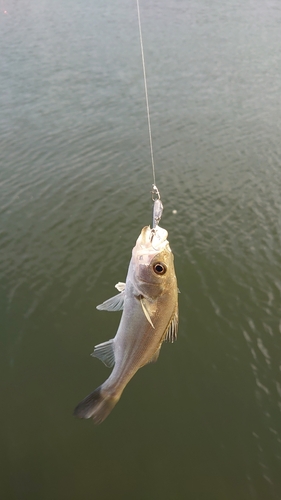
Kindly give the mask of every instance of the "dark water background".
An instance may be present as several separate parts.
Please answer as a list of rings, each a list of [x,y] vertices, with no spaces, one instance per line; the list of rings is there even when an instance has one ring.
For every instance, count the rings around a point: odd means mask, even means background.
[[[151,221],[150,189],[152,182],[136,6],[133,0],[0,0],[0,135],[1,365],[1,498],[15,500],[108,499],[273,500],[281,499],[281,201],[281,3],[277,0],[140,0],[141,7],[157,179],[165,208],[162,220],[175,255],[180,293],[180,326],[178,343],[163,346],[158,362],[141,370],[131,381],[110,417],[100,426],[71,417],[74,406],[108,376],[108,369],[90,356],[94,345],[114,336],[121,314],[100,313],[94,307],[114,293],[114,284],[125,279],[132,248],[141,228]]]

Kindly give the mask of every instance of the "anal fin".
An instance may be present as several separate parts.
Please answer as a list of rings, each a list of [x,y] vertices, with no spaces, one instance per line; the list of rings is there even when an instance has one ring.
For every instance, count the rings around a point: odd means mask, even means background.
[[[97,358],[101,360],[107,367],[111,367],[115,364],[114,345],[114,339],[111,339],[108,341],[100,344],[96,346],[95,345],[94,352],[90,355]]]

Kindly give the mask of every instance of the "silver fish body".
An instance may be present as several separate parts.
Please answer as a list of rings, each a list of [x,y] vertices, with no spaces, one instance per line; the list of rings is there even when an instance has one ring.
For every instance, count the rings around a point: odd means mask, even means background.
[[[168,234],[166,230],[157,226],[153,229],[146,225],[142,230],[133,250],[127,276],[126,283],[119,283],[115,286],[121,293],[99,305],[98,309],[111,311],[123,309],[121,320],[115,337],[109,341],[96,346],[92,355],[99,358],[109,367],[114,366],[109,378],[99,387],[78,404],[74,411],[75,415],[81,418],[93,418],[95,423],[101,423],[108,415],[120,398],[125,387],[138,369],[146,364],[157,360],[163,340],[176,341],[178,325],[178,294],[177,281],[174,268],[174,258],[167,239]]]

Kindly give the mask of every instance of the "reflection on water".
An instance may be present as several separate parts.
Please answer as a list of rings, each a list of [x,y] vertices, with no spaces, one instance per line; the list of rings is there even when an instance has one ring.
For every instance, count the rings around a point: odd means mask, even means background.
[[[213,500],[265,500],[281,498],[280,357],[281,228],[280,63],[280,31],[281,9],[278,2],[221,2],[145,1],[141,4],[157,178],[164,205],[162,224],[167,229],[175,257],[180,291],[180,327],[178,343],[163,346],[159,361],[136,374],[109,419],[100,427],[71,418],[74,404],[106,378],[108,370],[89,356],[94,345],[114,336],[120,316],[100,313],[94,307],[113,293],[115,284],[125,278],[132,248],[142,226],[150,223],[151,211],[149,192],[152,181],[136,10],[129,1],[104,4],[100,1],[19,3],[11,0],[1,7],[0,141],[1,173],[0,215],[2,360],[0,367],[4,397],[3,428],[5,433],[3,488],[6,499],[88,498],[94,491],[97,498],[185,498]]]

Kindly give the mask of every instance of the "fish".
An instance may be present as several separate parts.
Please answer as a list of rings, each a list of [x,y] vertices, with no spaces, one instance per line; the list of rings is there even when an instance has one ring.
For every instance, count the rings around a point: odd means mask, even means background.
[[[119,293],[98,306],[97,310],[116,311],[123,310],[118,330],[114,338],[95,346],[92,356],[99,359],[108,367],[114,368],[106,381],[81,401],[74,410],[74,415],[79,418],[87,419],[92,418],[95,424],[101,424],[109,414],[119,400],[125,387],[139,369],[150,362],[156,362],[163,342],[167,341],[172,343],[177,339],[178,325],[178,288],[174,265],[174,257],[167,239],[169,232],[157,225],[154,227],[146,226],[142,229],[133,249],[125,284],[121,281],[115,285]]]

